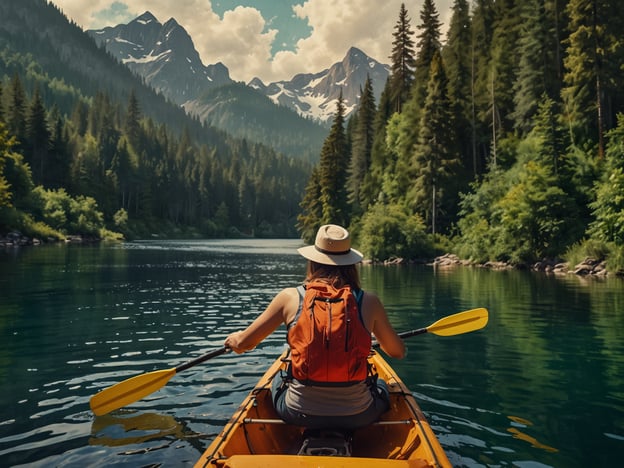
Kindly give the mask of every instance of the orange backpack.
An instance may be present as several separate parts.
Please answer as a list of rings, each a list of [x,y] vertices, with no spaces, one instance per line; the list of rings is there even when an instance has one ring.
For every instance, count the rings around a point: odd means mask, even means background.
[[[300,307],[293,322],[289,324],[287,337],[291,350],[291,371],[294,378],[306,384],[329,386],[342,386],[366,380],[368,373],[367,358],[370,352],[372,342],[370,333],[366,328],[362,320],[360,311],[363,291],[359,290],[353,291],[349,286],[338,289],[324,282],[315,281],[298,288],[300,296]]]

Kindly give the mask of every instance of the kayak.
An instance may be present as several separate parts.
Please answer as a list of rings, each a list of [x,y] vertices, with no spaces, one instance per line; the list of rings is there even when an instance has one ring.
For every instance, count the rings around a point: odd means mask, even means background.
[[[377,422],[349,433],[338,431],[313,431],[284,423],[275,412],[271,397],[271,385],[273,377],[286,366],[287,349],[271,366],[244,400],[220,433],[205,451],[194,467],[260,468],[265,467],[354,467],[371,466],[383,468],[420,467],[451,467],[449,460],[412,394],[387,362],[378,352],[372,350],[369,361],[381,378],[387,382],[390,393],[391,407]]]

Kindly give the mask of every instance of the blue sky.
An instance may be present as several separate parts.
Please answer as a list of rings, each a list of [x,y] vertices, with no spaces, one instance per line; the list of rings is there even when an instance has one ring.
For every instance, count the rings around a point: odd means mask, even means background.
[[[393,29],[397,21],[401,3],[405,4],[415,32],[419,21],[423,0],[409,1],[399,0],[137,0],[51,0],[68,16],[84,29],[95,29],[126,23],[148,10],[163,24],[172,17],[188,31],[205,65],[221,62],[227,66],[233,79],[247,82],[257,76],[266,83],[282,80],[290,80],[295,74],[321,71],[342,59],[351,46],[357,47],[376,60],[387,64],[391,49]],[[448,23],[452,0],[435,0],[441,22]]]
[[[287,50],[294,51],[296,42],[301,39],[310,36],[312,31],[306,19],[297,17],[294,13],[292,8],[294,4],[303,2],[279,0],[250,0],[246,1],[234,0],[221,0],[212,2],[212,10],[222,18],[224,13],[229,10],[232,10],[238,6],[246,6],[259,9],[267,22],[267,28],[273,27],[278,31],[274,42],[272,46],[272,55],[281,50]]]

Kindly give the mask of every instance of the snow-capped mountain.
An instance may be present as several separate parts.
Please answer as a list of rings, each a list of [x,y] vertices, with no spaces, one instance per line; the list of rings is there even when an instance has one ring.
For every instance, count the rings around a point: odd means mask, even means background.
[[[375,96],[378,101],[390,72],[389,66],[382,64],[371,58],[359,49],[352,47],[341,62],[337,62],[328,69],[314,74],[298,74],[289,81],[280,81],[265,85],[259,78],[254,78],[248,85],[268,96],[277,104],[295,109],[300,115],[324,122],[329,122],[336,111],[336,103],[342,91],[347,116],[354,110],[359,102],[360,92],[369,76],[371,80]]]
[[[225,65],[221,63],[204,66],[190,36],[173,18],[162,24],[148,11],[129,23],[87,32],[100,44],[104,44],[107,50],[140,76],[155,89],[193,114],[212,122],[222,121],[221,117],[210,112],[223,112],[224,102],[217,105],[209,101],[211,91],[221,86],[234,84]],[[289,81],[274,82],[266,85],[257,77],[246,85],[259,93],[268,97],[277,105],[292,109],[301,116],[323,124],[330,123],[335,112],[338,96],[342,91],[347,117],[357,106],[361,89],[369,75],[371,79],[375,96],[378,101],[389,74],[389,67],[376,61],[357,48],[352,47],[342,61],[321,72],[309,74],[297,74]]]
[[[87,31],[100,45],[104,44],[107,50],[140,76],[151,86],[173,101],[181,105],[190,100],[195,99],[209,88],[233,83],[228,70],[222,63],[204,66],[190,36],[173,18],[162,24],[148,11],[127,24]]]

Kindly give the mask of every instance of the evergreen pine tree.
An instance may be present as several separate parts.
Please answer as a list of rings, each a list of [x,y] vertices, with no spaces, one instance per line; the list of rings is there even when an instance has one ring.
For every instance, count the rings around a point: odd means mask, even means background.
[[[517,80],[514,84],[514,96],[515,110],[511,115],[515,129],[523,135],[529,131],[533,117],[537,111],[540,96],[548,91],[546,87],[546,67],[553,64],[545,59],[550,50],[548,41],[549,33],[545,15],[544,0],[528,0],[521,4],[520,15],[523,25],[518,46],[519,59]]]
[[[0,80],[0,122],[5,122],[4,100],[2,82]]]
[[[115,210],[122,208],[130,211],[131,194],[130,196],[131,186],[132,169],[130,161],[130,157],[125,139],[120,139],[117,146],[115,153],[111,162],[111,166],[108,172],[117,195]]]
[[[8,219],[8,212],[7,208],[12,207],[12,196],[11,185],[5,174],[5,169],[9,151],[10,151],[12,143],[9,137],[4,123],[0,120],[0,226],[4,226],[4,224]]]
[[[88,128],[88,119],[89,111],[87,105],[82,101],[80,100],[76,102],[71,115],[71,121],[78,136],[84,136]]]
[[[490,92],[488,115],[484,120],[489,120],[492,126],[493,144],[496,145],[497,135],[504,136],[513,129],[513,123],[510,118],[514,108],[514,96],[513,89],[516,78],[518,40],[521,17],[516,6],[516,0],[497,0],[494,4],[494,26],[492,42],[489,83],[488,88]],[[492,151],[496,151],[495,145]]]
[[[26,120],[25,116],[26,102],[25,92],[20,79],[16,73],[11,82],[11,90],[7,116],[7,122],[8,130],[17,140],[13,149],[17,152],[22,152],[26,138]]]
[[[399,18],[394,28],[391,57],[390,98],[393,104],[393,111],[397,112],[401,112],[403,104],[407,101],[412,84],[414,80],[414,71],[416,66],[415,59],[415,55],[414,42],[411,37],[415,33],[411,30],[410,23],[410,19],[404,3],[402,3],[399,14]]]
[[[388,153],[388,149],[386,143],[386,126],[388,121],[394,110],[394,106],[391,97],[390,80],[387,80],[385,87],[381,95],[379,104],[373,122],[373,136],[371,150],[371,160],[369,169],[365,174],[360,193],[362,206],[367,207],[377,202],[382,194],[382,182],[383,174],[387,167]]]
[[[425,0],[420,15],[421,23],[416,27],[421,32],[416,36],[418,37],[417,48],[418,50],[415,61],[416,68],[414,78],[414,84],[412,85],[411,94],[415,96],[418,110],[424,103],[426,91],[428,84],[429,73],[431,68],[431,63],[435,54],[440,51],[441,47],[440,38],[440,32],[441,24],[439,20],[439,15],[434,4],[433,0]]]
[[[331,223],[345,225],[349,225],[349,217],[346,184],[350,157],[344,128],[345,122],[345,109],[341,92],[337,104],[337,108],[329,134],[325,141],[321,150],[319,165],[319,181],[321,189],[322,215],[322,224]]]
[[[471,25],[468,0],[455,0],[452,9],[453,13],[451,17],[446,44],[442,51],[444,64],[447,71],[449,99],[456,127],[457,139],[460,145],[462,163],[467,173],[472,173],[473,177],[477,175],[477,170],[475,156],[473,149],[473,129],[471,115],[471,76],[472,68]]]
[[[61,115],[58,108],[54,107],[50,113],[49,119],[52,124],[51,128],[49,158],[50,162],[49,173],[47,177],[49,187],[56,189],[69,186],[69,174],[71,159],[68,142],[69,138]]]
[[[414,211],[421,214],[431,228],[434,235],[438,230],[438,216],[441,211],[446,212],[447,216],[452,214],[448,213],[449,205],[448,200],[455,195],[456,191],[452,190],[454,176],[459,166],[459,161],[453,129],[454,125],[450,108],[448,96],[446,75],[440,53],[433,55],[426,99],[422,112],[418,141],[413,150],[413,160],[411,169],[413,184],[407,199],[413,203]],[[445,228],[449,225],[447,217]],[[445,188],[452,188],[447,193]]]
[[[128,100],[128,105],[125,118],[125,132],[131,145],[136,148],[140,147],[141,126],[140,122],[141,118],[141,113],[138,100],[135,92],[133,89]]]
[[[474,134],[473,141],[477,172],[481,173],[485,170],[491,147],[491,88],[490,47],[492,43],[493,23],[493,0],[475,0],[473,4],[472,23],[472,56],[471,117]]]
[[[351,211],[353,215],[359,216],[366,207],[361,192],[362,184],[366,174],[369,170],[371,162],[371,153],[374,134],[374,122],[376,109],[372,85],[370,77],[367,77],[364,87],[361,91],[359,105],[356,113],[357,117],[356,125],[353,131],[351,150],[351,156],[349,174],[347,184],[348,200],[351,205]]]
[[[538,98],[539,103],[534,120],[533,127],[530,135],[538,138],[540,143],[539,148],[539,162],[551,168],[554,174],[558,174],[560,161],[567,147],[563,132],[559,125],[558,118],[558,107],[554,100],[549,97],[545,93]]]
[[[624,41],[622,41],[622,12],[618,2],[614,0],[570,0],[567,6],[570,34],[566,43],[564,87],[562,91],[568,122],[573,132],[573,137],[589,138],[598,144],[598,154],[602,156],[604,149],[603,137],[605,130],[615,124],[614,108],[606,104],[614,101],[617,96],[621,97],[623,93],[617,84],[621,79],[621,71],[624,64]]]
[[[318,229],[323,223],[323,211],[321,199],[321,187],[319,179],[319,171],[318,167],[314,167],[311,174],[300,205],[300,212],[297,218],[297,229],[305,243],[313,243]]]
[[[26,149],[25,153],[26,161],[31,165],[34,184],[49,185],[47,176],[49,168],[50,133],[48,126],[46,111],[44,107],[38,87],[36,87],[28,111],[26,121]]]

